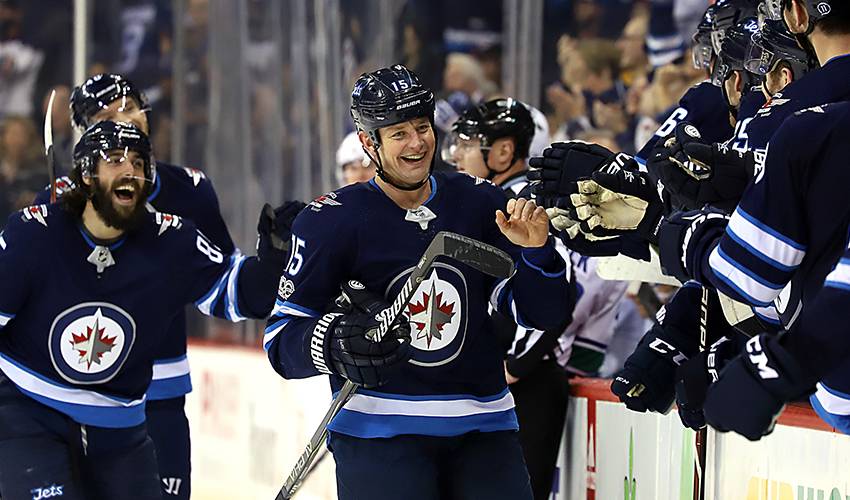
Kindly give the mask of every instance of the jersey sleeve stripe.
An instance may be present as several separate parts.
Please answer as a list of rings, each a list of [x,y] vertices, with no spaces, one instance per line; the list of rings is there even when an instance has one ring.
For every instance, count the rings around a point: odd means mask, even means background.
[[[712,252],[709,258],[709,262],[712,271],[717,278],[728,286],[738,295],[744,298],[748,304],[760,306],[768,306],[779,294],[782,287],[775,288],[764,285],[750,275],[748,271],[741,269],[740,265],[724,257],[718,246]]]
[[[769,306],[771,307],[754,307],[753,310],[754,314],[761,320],[770,324],[775,325],[781,325],[781,322],[775,307]]]
[[[503,279],[496,283],[490,296],[490,304],[494,307],[492,308],[498,309],[501,298],[501,295],[507,284],[509,279]]]
[[[805,246],[782,234],[767,225],[762,223],[742,209],[738,207],[730,219],[728,228],[741,238],[768,258],[790,268],[796,268],[802,261],[806,252]]]
[[[449,399],[443,398],[432,400],[397,399],[393,397],[381,397],[359,393],[355,394],[344,407],[346,410],[375,415],[398,415],[432,417],[462,417],[477,414],[503,411],[513,409],[514,401],[510,392],[504,391],[499,398],[483,401],[470,395],[461,399]]]
[[[195,303],[197,308],[204,314],[208,316],[212,316],[212,311],[215,306],[222,289],[224,288],[229,273],[226,270],[212,288],[200,299]]]
[[[772,258],[762,251],[755,247],[745,240],[735,232],[731,225],[727,227],[726,233],[736,244],[745,249],[751,254],[763,262],[781,271],[790,273],[795,271],[798,266],[787,266],[777,260]]]
[[[265,328],[265,332],[263,340],[263,346],[265,351],[268,352],[271,343],[277,335],[281,332],[284,327],[290,320],[289,318],[286,318],[269,325]]]
[[[521,316],[516,306],[512,291],[510,291],[507,298],[510,309],[510,312],[512,317],[518,325],[526,329],[533,330],[533,327],[529,326],[524,320]]]
[[[850,290],[850,259],[842,258],[836,266],[827,276],[825,280],[825,286],[846,290]]]
[[[238,277],[242,266],[246,260],[246,256],[233,254],[227,285],[227,294],[225,298],[226,310],[225,312],[227,319],[234,322],[246,320],[247,318],[241,314],[238,303]]]
[[[286,315],[298,317],[319,317],[322,315],[318,312],[303,306],[301,306],[292,302],[287,301],[280,304],[279,306],[276,304],[274,315],[279,316],[286,316]]]
[[[564,269],[556,273],[549,273],[537,266],[531,263],[526,257],[524,253],[522,255],[522,259],[526,266],[537,271],[544,276],[550,278],[556,278],[565,275],[566,270]]]

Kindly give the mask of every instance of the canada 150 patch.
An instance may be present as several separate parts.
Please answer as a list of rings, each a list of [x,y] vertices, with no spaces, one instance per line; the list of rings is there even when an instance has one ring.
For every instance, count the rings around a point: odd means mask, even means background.
[[[136,324],[132,317],[120,307],[104,302],[90,302],[76,305],[64,311],[57,316],[51,327],[48,343],[52,363],[59,374],[66,380],[75,384],[100,384],[111,380],[120,370],[131,352],[136,336]]]

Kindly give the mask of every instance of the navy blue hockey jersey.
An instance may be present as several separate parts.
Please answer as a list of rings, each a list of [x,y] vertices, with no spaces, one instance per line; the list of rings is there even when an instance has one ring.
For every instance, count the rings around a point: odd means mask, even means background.
[[[785,120],[798,111],[822,104],[846,101],[850,99],[850,54],[833,58],[820,68],[810,71],[802,78],[789,84],[782,92],[778,93],[759,110],[747,128],[744,149],[759,151],[766,149],[771,138]]]
[[[381,389],[358,391],[329,426],[329,430],[359,437],[389,437],[402,434],[449,436],[475,431],[517,430],[513,399],[506,385],[503,365],[504,347],[490,330],[489,303],[526,328],[549,329],[564,325],[570,308],[565,265],[551,241],[539,249],[522,249],[508,242],[494,222],[496,209],[504,209],[507,199],[501,190],[488,182],[465,174],[436,172],[430,179],[432,194],[423,205],[437,215],[424,229],[382,192],[376,181],[347,187],[314,200],[294,221],[290,261],[282,279],[278,299],[266,330],[264,344],[273,367],[286,378],[299,378],[321,374],[311,359],[310,326],[339,294],[340,283],[354,278],[392,301],[436,232],[445,230],[460,233],[505,249],[514,259],[518,270],[511,279],[498,281],[451,260],[439,259],[415,293],[406,310],[412,325],[412,358]],[[330,379],[335,391],[342,385],[340,377]]]
[[[845,167],[850,149],[845,133],[850,127],[850,104],[842,103],[816,107],[799,113],[786,120],[771,140],[763,167],[757,165],[755,178],[745,192],[719,241],[713,236],[691,243],[698,268],[693,274],[696,279],[714,284],[717,289],[738,300],[760,307],[775,305],[783,325],[790,328],[799,315],[805,302],[821,288],[826,275],[843,251],[850,221],[850,207],[843,192],[850,183],[850,170]]]
[[[158,212],[148,214],[142,227],[106,247],[96,245],[75,218],[57,205],[35,205],[11,216],[0,241],[0,369],[25,394],[83,424],[110,427],[129,427],[144,422],[145,393],[150,383],[153,366],[174,317],[192,301],[204,313],[234,320],[252,307],[243,300],[242,270],[246,257],[225,255],[187,220]]]
[[[677,107],[672,111],[653,136],[637,154],[634,159],[644,166],[653,148],[658,140],[672,134],[678,124],[684,121],[688,121],[698,129],[705,140],[709,142],[724,142],[733,135],[733,128],[730,123],[728,107],[723,96],[720,88],[708,81],[704,81],[690,88],[680,100]]]
[[[183,167],[157,162],[157,174],[152,191],[148,199],[148,203],[152,210],[173,214],[190,219],[201,232],[225,255],[232,255],[236,249],[219,210],[218,198],[210,180],[198,169]],[[165,341],[160,345],[160,352],[156,357],[152,382],[146,397],[151,400],[168,399],[185,395],[192,390],[189,365],[186,353],[186,313],[181,309],[169,326]],[[73,188],[73,184],[67,176],[57,180],[57,191],[59,195]],[[44,190],[37,195],[35,204],[49,203],[49,190]]]

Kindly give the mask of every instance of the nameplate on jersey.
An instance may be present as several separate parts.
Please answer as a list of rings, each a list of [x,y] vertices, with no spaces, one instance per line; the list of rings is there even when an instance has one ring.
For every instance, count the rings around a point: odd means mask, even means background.
[[[105,269],[112,266],[116,263],[109,248],[101,245],[96,245],[86,260],[95,266],[98,274],[102,273]]]
[[[23,208],[21,212],[22,212],[22,219],[26,222],[34,220],[46,227],[47,227],[47,223],[46,219],[48,212],[47,205],[41,204],[43,205],[35,205]]]
[[[118,306],[104,302],[89,302],[76,305],[64,311],[57,316],[51,327],[48,344],[51,360],[57,372],[66,380],[75,384],[99,384],[107,382],[116,376],[127,359],[134,344],[136,333],[136,325],[132,317]]]
[[[427,230],[429,221],[436,219],[437,215],[426,206],[421,206],[415,209],[408,209],[406,212],[405,220],[419,224],[422,230]]]

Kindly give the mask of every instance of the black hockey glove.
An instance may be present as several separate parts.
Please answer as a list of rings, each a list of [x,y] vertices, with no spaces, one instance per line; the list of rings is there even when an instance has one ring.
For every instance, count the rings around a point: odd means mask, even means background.
[[[742,343],[740,342],[741,336],[730,331],[731,336],[724,336],[712,344],[708,350],[701,352],[678,367],[676,374],[676,384],[675,388],[677,409],[681,420],[684,426],[696,430],[702,429],[706,424],[703,408],[708,387],[717,380],[719,371],[732,359],[739,354]]]
[[[587,178],[615,153],[599,145],[576,141],[554,143],[543,151],[543,157],[534,157],[529,160],[529,170],[527,177],[531,184],[531,192],[538,205],[548,209],[558,206],[565,208],[570,195],[577,192],[576,181],[581,178]],[[558,198],[565,199],[562,203],[558,203]]]
[[[694,273],[700,251],[708,250],[708,243],[722,236],[728,223],[729,217],[726,213],[718,209],[707,207],[705,209],[687,212],[676,212],[663,220],[659,232],[658,245],[661,267],[665,274],[675,277],[683,282],[696,277]]]
[[[367,291],[360,282],[350,281],[342,286],[342,294],[337,300],[337,307],[318,320],[313,329],[309,347],[314,366],[322,373],[336,374],[366,388],[373,388],[386,384],[393,370],[409,358],[410,326],[407,317],[402,314],[380,342],[369,341],[370,333],[378,329],[379,322],[376,318],[377,313],[391,306],[381,296]]]
[[[570,196],[570,215],[580,222],[581,232],[598,237],[633,234],[650,243],[656,243],[659,226],[663,216],[663,206],[656,187],[644,172],[640,171],[638,165],[631,156],[620,153],[609,158],[590,178],[577,181],[578,193]]]
[[[258,224],[257,256],[261,262],[270,260],[277,261],[287,259],[291,244],[291,235],[292,225],[296,217],[306,205],[299,201],[287,201],[275,210],[268,204],[264,205],[261,211]]]
[[[676,368],[699,352],[700,332],[700,305],[703,288],[696,282],[687,282],[657,314],[660,323],[647,332],[634,351],[626,361],[623,369],[617,373],[611,387],[612,392],[631,410],[640,412],[649,411],[668,413],[674,401]]]
[[[698,209],[708,204],[729,212],[733,210],[753,176],[755,157],[752,152],[743,153],[730,148],[724,144],[710,144],[703,141],[697,129],[688,123],[680,123],[672,135],[658,142],[646,164],[651,178],[656,178],[663,184],[665,193],[674,209],[683,210],[691,210]]]
[[[745,351],[733,360],[721,371],[718,381],[710,386],[707,393],[704,410],[707,422],[719,432],[733,431],[753,441],[771,433],[776,421],[786,402],[803,397],[813,392],[816,379],[807,373],[782,345],[782,336],[763,334],[747,341]]]

